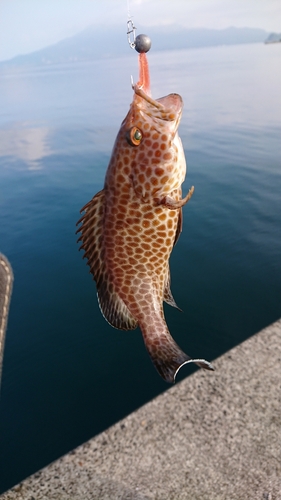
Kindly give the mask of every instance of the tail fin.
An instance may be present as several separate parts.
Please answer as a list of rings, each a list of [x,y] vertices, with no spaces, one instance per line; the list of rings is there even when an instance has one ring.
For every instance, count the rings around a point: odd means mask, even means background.
[[[213,371],[214,369],[211,363],[203,359],[192,358],[183,352],[171,336],[167,328],[165,321],[163,320],[161,331],[159,333],[159,328],[155,329],[155,324],[153,330],[147,325],[140,325],[142,332],[146,348],[157,371],[164,380],[169,383],[174,383],[177,373],[183,365],[193,362],[202,368]]]

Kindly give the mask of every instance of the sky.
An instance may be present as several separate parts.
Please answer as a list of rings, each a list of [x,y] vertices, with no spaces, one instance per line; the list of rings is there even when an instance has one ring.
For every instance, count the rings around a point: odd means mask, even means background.
[[[275,0],[0,0],[0,61],[8,59],[20,54],[26,54],[40,49],[76,34],[91,25],[104,26],[105,34],[112,24],[119,25],[126,37],[126,23],[128,19],[128,10],[136,26],[140,24],[144,26],[161,25],[176,23],[188,28],[200,27],[222,29],[231,26],[261,28],[271,32],[281,32],[281,0]]]

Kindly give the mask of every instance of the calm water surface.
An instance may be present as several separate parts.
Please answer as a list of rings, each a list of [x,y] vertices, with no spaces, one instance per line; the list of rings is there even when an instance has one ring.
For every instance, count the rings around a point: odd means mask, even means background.
[[[6,254],[14,268],[15,280],[6,342],[1,397],[1,464],[0,491],[4,490],[109,426],[167,388],[156,372],[145,350],[140,331],[121,332],[111,328],[103,319],[98,308],[94,284],[76,243],[75,226],[81,207],[101,188],[116,133],[131,101],[130,74],[137,80],[137,59],[132,50],[127,56],[119,59],[0,73],[0,251]],[[212,360],[281,316],[281,140],[281,45],[256,44],[149,54],[153,96],[158,97],[173,92],[181,93],[185,106],[180,131],[186,153],[188,172],[183,188],[184,194],[194,183],[195,193],[190,203],[184,207],[184,230],[171,258],[172,291],[183,313],[166,307],[166,317],[172,335],[188,354]],[[190,374],[195,368],[187,365],[180,372],[178,380]]]

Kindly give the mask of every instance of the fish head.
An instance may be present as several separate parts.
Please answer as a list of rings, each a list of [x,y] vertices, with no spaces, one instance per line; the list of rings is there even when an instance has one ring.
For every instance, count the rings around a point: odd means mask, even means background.
[[[141,131],[144,138],[148,136],[150,132],[159,132],[168,134],[168,140],[172,141],[177,132],[182,114],[183,104],[183,100],[179,94],[173,93],[155,100],[151,96],[149,70],[147,58],[145,53],[139,54],[139,80],[137,84],[133,85],[134,95],[130,111],[125,120],[128,127],[134,124],[139,125],[144,129]]]
[[[176,135],[182,114],[183,104],[183,100],[179,94],[173,93],[155,100],[137,84],[133,86],[134,92],[134,98],[131,107],[131,113],[129,113],[129,127],[134,121],[144,129],[143,132],[144,137],[150,133],[155,131],[159,133],[164,133],[168,134],[169,140],[172,141]]]
[[[181,141],[178,135],[178,128],[182,114],[183,102],[181,96],[174,93],[155,100],[150,96],[150,89],[148,67],[145,53],[140,55],[140,75],[139,82],[133,86],[134,94],[130,109],[121,126],[116,142],[116,147],[120,146],[120,157],[124,158],[129,168],[131,181],[137,195],[141,196],[144,201],[149,201],[154,198],[167,195],[180,187],[185,177],[186,167],[185,159]]]

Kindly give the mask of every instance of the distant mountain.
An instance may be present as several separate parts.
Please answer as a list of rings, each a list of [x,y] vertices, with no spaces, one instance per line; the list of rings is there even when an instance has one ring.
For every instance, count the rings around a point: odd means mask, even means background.
[[[118,27],[112,27],[110,30],[95,26],[91,26],[74,36],[65,39],[55,44],[30,54],[17,56],[12,59],[0,63],[0,67],[15,66],[21,65],[26,66],[55,64],[79,61],[85,61],[125,54],[128,52],[128,46],[126,32]],[[230,27],[222,30],[206,29],[187,29],[177,25],[145,28],[137,26],[137,34],[144,33],[149,35],[152,41],[152,50],[169,50],[210,46],[252,43],[262,43],[268,37],[269,33],[261,29],[243,28]]]
[[[267,38],[265,41],[266,44],[271,43],[281,42],[281,33],[271,33]]]

